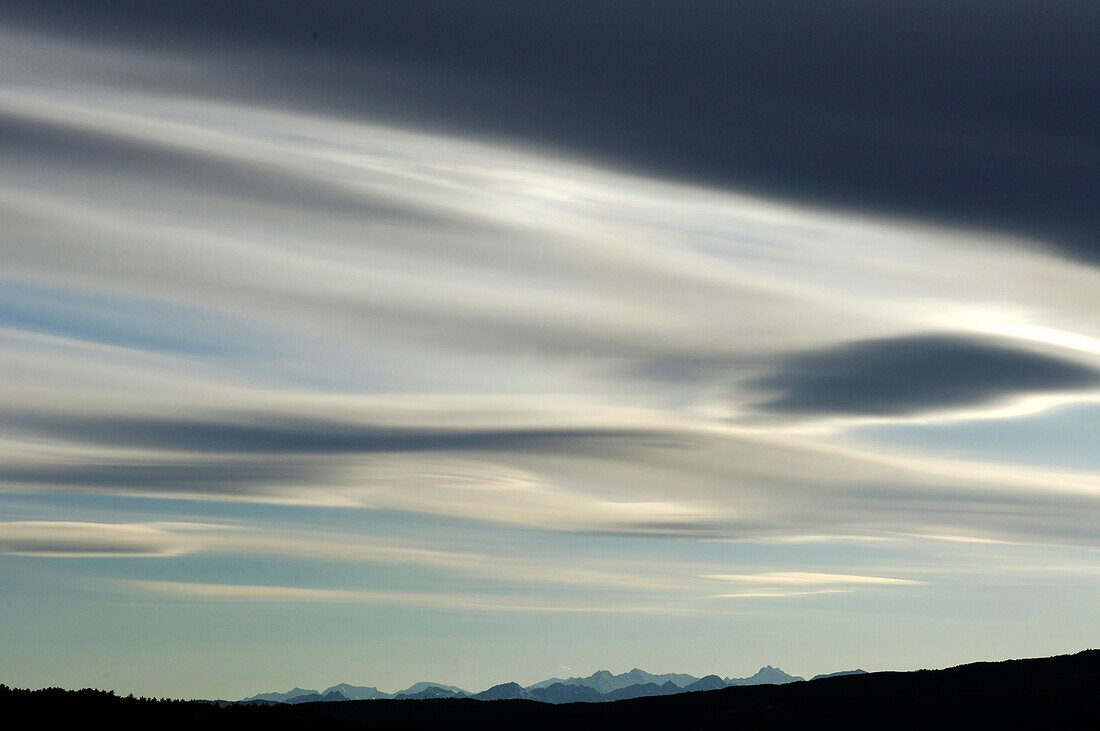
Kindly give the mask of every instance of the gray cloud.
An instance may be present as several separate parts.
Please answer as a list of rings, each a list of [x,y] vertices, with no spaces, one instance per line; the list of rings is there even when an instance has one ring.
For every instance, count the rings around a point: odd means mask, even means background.
[[[686,424],[674,425],[611,414],[602,428],[456,428],[447,421],[516,421],[516,414],[427,413],[410,405],[403,428],[374,427],[259,412],[246,418],[240,411],[226,423],[182,419],[177,423],[138,417],[58,415],[22,427],[27,442],[52,445],[42,453],[8,449],[0,473],[0,488],[8,492],[88,492],[111,495],[273,503],[392,510],[571,533],[760,540],[837,535],[908,535],[932,532],[963,536],[1090,543],[1096,536],[1098,501],[1096,476],[893,454],[870,447],[855,449],[743,428],[712,430]],[[630,429],[615,425],[615,420],[640,422]]]
[[[271,8],[269,2],[193,2],[166,8],[140,7],[122,0],[81,0],[58,9],[32,2],[5,4],[0,25],[51,37],[55,46],[99,46],[112,82],[129,74],[132,85],[213,93],[288,107],[375,117],[494,138],[517,138],[668,176],[720,183],[816,203],[823,202],[994,226],[1031,233],[1074,255],[1096,261],[1099,206],[1093,184],[1100,162],[1095,129],[1099,57],[1094,42],[1100,14],[1090,0],[1064,0],[1055,7],[1035,0],[940,2],[915,6],[844,1],[810,5],[794,0],[695,2],[676,8],[655,2],[628,8],[609,0],[528,3],[504,12],[496,2],[421,2],[415,8],[383,2],[338,2]],[[174,53],[180,68],[151,79],[136,70],[131,56],[141,50]]]
[[[585,451],[598,442],[668,440],[670,436],[657,431],[604,428],[570,428],[454,429],[383,426],[273,415],[251,414],[245,419],[238,414],[226,413],[218,420],[205,420],[113,417],[103,414],[94,416],[27,414],[16,417],[8,422],[28,432],[59,439],[104,445],[214,453],[307,454],[437,451]]]
[[[153,458],[130,455],[123,461],[109,461],[102,456],[91,461],[56,463],[18,463],[10,460],[0,468],[0,482],[32,488],[51,487],[62,489],[87,488],[93,490],[210,493],[246,493],[254,491],[261,485],[268,487],[298,484],[324,471],[324,466],[307,460],[275,458],[220,460],[213,457],[201,458],[195,455]]]
[[[187,536],[173,534],[170,524],[112,524],[65,521],[0,521],[0,553],[45,556],[76,557],[155,557],[176,555],[187,552],[190,548]]]
[[[823,349],[792,354],[777,361],[771,374],[754,379],[750,386],[774,394],[760,404],[760,408],[779,413],[882,415],[903,415],[987,403],[1003,397],[1019,394],[1091,388],[1100,384],[1100,370],[1045,355],[964,337],[930,334],[847,343]]]

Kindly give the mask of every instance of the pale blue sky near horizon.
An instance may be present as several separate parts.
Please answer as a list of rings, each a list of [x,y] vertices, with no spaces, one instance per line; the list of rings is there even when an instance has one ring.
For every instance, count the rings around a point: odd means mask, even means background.
[[[346,683],[395,691],[425,679],[479,691],[499,683],[632,669],[743,677],[768,664],[801,676],[852,669],[902,670],[1074,652],[1100,644],[1100,221],[1083,185],[1100,165],[1097,131],[1075,128],[1093,76],[1059,76],[1063,64],[1100,62],[1057,14],[1025,1],[984,46],[985,4],[952,37],[942,24],[845,3],[810,9],[788,2],[697,5],[670,19],[653,3],[628,20],[602,1],[575,15],[537,2],[504,14],[491,3],[423,4],[424,13],[369,3],[288,4],[252,19],[250,1],[127,9],[113,0],[77,0],[48,13],[28,2],[0,10],[0,417],[0,682],[15,687],[95,687],[155,697],[225,698]],[[763,42],[805,27],[809,12],[822,34],[786,48]],[[1060,38],[1063,56],[1048,56],[1015,26]],[[856,74],[884,37],[913,41]],[[952,71],[957,56],[981,60],[981,73]],[[1007,84],[1025,50],[1036,69]],[[1048,76],[1065,84],[1062,97],[1043,96]]]

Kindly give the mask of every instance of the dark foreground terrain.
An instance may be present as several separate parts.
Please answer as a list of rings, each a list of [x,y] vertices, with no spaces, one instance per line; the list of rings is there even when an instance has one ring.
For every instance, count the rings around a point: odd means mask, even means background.
[[[346,701],[295,705],[219,705],[203,702],[125,698],[101,691],[15,690],[0,685],[0,712],[6,720],[27,719],[38,726],[63,728],[100,722],[113,729],[147,728],[154,729],[421,729],[666,728],[683,729],[712,728],[865,727],[902,728],[1097,728],[1100,723],[1100,649],[1071,655],[994,663],[977,663],[938,671],[890,672],[828,678],[785,685],[752,686],[603,703],[546,704],[532,701],[480,701],[471,699]]]

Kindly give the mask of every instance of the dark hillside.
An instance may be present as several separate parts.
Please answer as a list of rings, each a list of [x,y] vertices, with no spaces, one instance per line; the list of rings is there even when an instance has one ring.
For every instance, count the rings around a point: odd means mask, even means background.
[[[264,706],[219,706],[204,703],[123,698],[96,691],[19,691],[0,687],[0,708],[7,718],[29,716],[48,726],[104,721],[114,728],[287,729],[367,728],[418,729],[526,729],[619,727],[693,729],[716,728],[787,728],[821,726],[904,728],[1093,728],[1100,717],[1100,651],[1092,650],[1066,656],[965,665],[944,670],[847,675],[782,685],[747,686],[604,703],[577,703],[554,705],[525,700],[478,701],[473,699],[375,700]]]

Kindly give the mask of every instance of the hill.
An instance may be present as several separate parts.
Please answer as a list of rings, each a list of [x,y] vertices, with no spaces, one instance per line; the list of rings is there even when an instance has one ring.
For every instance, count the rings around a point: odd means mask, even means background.
[[[609,725],[651,728],[787,728],[840,724],[846,727],[936,728],[1089,728],[1100,715],[1100,650],[1090,650],[1057,657],[964,665],[944,670],[850,674],[779,685],[751,685],[599,703],[569,703],[556,705],[529,700],[480,701],[469,698],[418,700],[381,700],[262,705],[124,698],[103,691],[16,690],[0,685],[0,712],[8,719],[25,718],[49,727],[102,721],[117,729],[193,729],[199,724],[205,731],[265,729],[500,729],[601,728]]]

